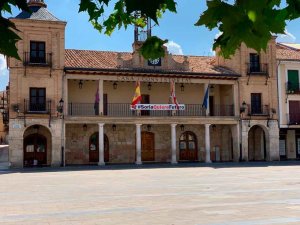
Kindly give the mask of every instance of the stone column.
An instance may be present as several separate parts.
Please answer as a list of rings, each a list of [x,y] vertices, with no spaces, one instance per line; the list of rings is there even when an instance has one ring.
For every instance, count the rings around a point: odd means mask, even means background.
[[[99,166],[103,166],[105,165],[104,158],[104,123],[100,123],[98,124],[99,126],[99,160],[98,164]]]
[[[209,116],[210,114],[209,98],[209,89],[208,91],[208,95],[207,104],[206,115]],[[210,85],[208,84],[204,84],[204,90],[203,101],[205,96],[208,86]]]
[[[247,120],[241,120],[241,138],[242,152],[241,150],[242,155],[241,157],[243,161],[248,161],[248,133],[251,127],[249,127],[249,121]]]
[[[237,125],[233,125],[231,128],[233,143],[232,142],[233,146],[232,146],[233,148],[233,160],[236,162],[238,162],[240,157],[240,127],[239,122]]]
[[[103,115],[104,107],[103,93],[104,91],[103,84],[103,80],[99,80],[98,82],[99,98],[100,99],[99,106],[99,115],[101,116]]]
[[[205,143],[206,157],[205,162],[207,163],[211,163],[210,154],[210,124],[205,124]]]
[[[233,97],[234,111],[234,115],[236,116],[240,116],[240,107],[239,103],[240,105],[238,94],[238,85],[237,83],[233,85],[232,84],[233,93]]]
[[[142,164],[141,151],[141,128],[142,124],[136,124],[136,163],[137,165],[141,165]]]
[[[69,106],[68,97],[68,80],[65,75],[63,86],[63,95],[62,97],[64,101],[63,111],[64,115],[68,115],[68,104]]]
[[[176,154],[177,154],[176,147],[176,125],[178,124],[171,124],[171,158],[172,156],[171,161],[172,164],[176,164],[177,163]]]

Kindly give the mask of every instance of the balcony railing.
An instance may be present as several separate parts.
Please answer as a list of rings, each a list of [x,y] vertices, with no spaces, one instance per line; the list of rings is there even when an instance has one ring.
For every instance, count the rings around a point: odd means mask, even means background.
[[[29,114],[48,114],[52,111],[50,110],[54,107],[51,107],[52,103],[53,102],[49,99],[48,99],[43,103],[34,103],[32,102],[28,99],[24,99],[24,113]]]
[[[286,85],[286,92],[289,94],[300,94],[300,85],[299,83],[295,83],[287,82]]]
[[[250,63],[246,63],[247,67],[247,74],[250,75],[250,74],[253,75],[267,75],[268,73],[268,64],[260,64],[254,65]]]
[[[34,57],[30,55],[30,52],[25,52],[24,55],[24,65],[26,66],[30,65],[31,66],[46,66],[51,67],[52,65],[52,53],[47,53],[43,56]]]
[[[255,106],[248,105],[248,115],[255,116],[266,116],[270,115],[270,112],[269,105],[265,105]]]
[[[288,116],[288,124],[291,125],[300,125],[300,113],[289,113]]]
[[[138,111],[132,111],[130,108],[130,103],[108,103],[104,108],[104,116],[117,117],[127,117],[142,116],[159,117],[178,116],[185,117],[183,116],[200,117],[206,115],[206,111],[201,104],[185,104],[185,110],[175,111],[142,111],[144,110]],[[69,103],[68,108],[68,115],[73,116],[95,116],[99,115],[98,105],[93,103]],[[234,116],[234,105],[214,105],[213,110],[210,116]]]
[[[210,116],[234,116],[234,105],[215,105],[212,107],[210,107]]]

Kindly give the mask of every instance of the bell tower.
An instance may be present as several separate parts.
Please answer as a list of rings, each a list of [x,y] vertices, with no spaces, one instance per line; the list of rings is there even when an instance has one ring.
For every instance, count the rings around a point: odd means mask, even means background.
[[[147,18],[147,26],[144,28],[139,27],[136,25],[135,24],[134,35],[134,42],[142,42],[147,41],[145,40],[149,37],[151,37],[151,19],[149,18]],[[137,14],[136,16],[138,16]]]

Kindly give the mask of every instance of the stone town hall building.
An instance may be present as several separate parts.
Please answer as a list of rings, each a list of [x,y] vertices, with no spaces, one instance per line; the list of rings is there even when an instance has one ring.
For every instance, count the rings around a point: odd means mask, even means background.
[[[269,43],[266,53],[258,53],[242,45],[231,59],[226,60],[221,57],[183,56],[169,54],[166,49],[165,57],[150,61],[143,59],[138,51],[142,41],[140,31],[136,29],[132,52],[93,51],[65,49],[65,34],[66,22],[61,21],[51,14],[42,0],[29,0],[31,14],[23,12],[11,19],[16,25],[22,38],[17,45],[22,60],[8,58],[8,65],[10,69],[9,136],[9,155],[11,166],[18,167],[37,165],[47,165],[52,166],[80,164],[96,164],[101,165],[119,163],[169,162],[173,163],[191,161],[200,162],[272,160],[279,160],[279,139],[276,64],[276,44],[273,38]],[[170,104],[170,84],[175,83],[176,96],[179,103],[185,105],[185,110],[136,111],[129,109],[135,89],[136,81],[141,81],[142,104]],[[208,89],[207,108],[202,108],[202,102]]]

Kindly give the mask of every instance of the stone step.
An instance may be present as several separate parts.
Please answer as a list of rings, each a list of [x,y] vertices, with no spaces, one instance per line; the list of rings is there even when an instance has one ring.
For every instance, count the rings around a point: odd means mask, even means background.
[[[10,165],[9,162],[0,162],[0,170],[5,170],[9,169]]]

